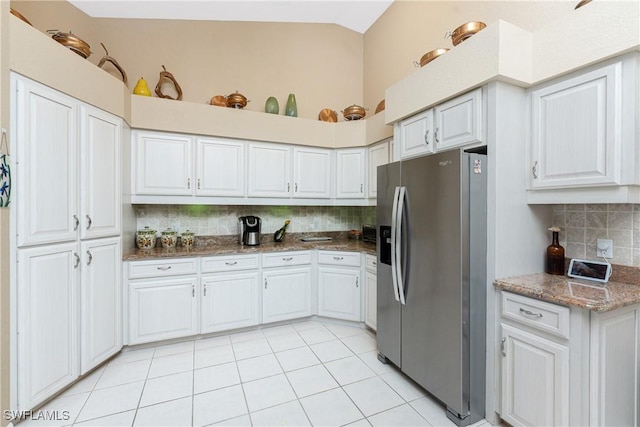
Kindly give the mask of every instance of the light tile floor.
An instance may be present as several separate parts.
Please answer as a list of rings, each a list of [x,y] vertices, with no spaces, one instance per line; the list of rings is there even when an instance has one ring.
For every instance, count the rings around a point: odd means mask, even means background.
[[[377,359],[375,336],[370,331],[356,327],[312,320],[263,329],[148,348],[126,350],[44,406],[42,411],[70,411],[68,420],[59,422],[28,420],[19,423],[19,427],[35,425],[114,426],[197,426],[216,425],[239,426],[455,426],[446,417],[444,408],[430,397],[418,386],[392,366],[382,364]],[[483,421],[475,426],[490,426]]]

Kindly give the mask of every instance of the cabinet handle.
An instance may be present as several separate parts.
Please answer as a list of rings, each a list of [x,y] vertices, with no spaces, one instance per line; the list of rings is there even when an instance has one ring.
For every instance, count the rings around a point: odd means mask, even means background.
[[[294,258],[292,257],[283,257],[282,260],[285,261],[290,261]]]
[[[91,218],[88,214],[86,215],[87,223],[86,229],[88,230],[90,229],[92,225],[92,220]]]
[[[294,187],[296,188],[294,190],[297,194],[298,190],[298,183],[295,183],[295,185]]]
[[[358,286],[359,288],[359,277],[356,277],[355,283],[357,288]]]
[[[534,179],[536,179],[538,178],[537,174],[537,170],[538,160],[534,161],[532,168],[532,174]]]
[[[360,192],[363,193],[363,185],[361,182],[360,187]]]
[[[93,257],[90,251],[88,250],[86,251],[88,258],[87,265],[90,265],[92,261]]]
[[[290,183],[287,183],[287,192],[290,192]]]
[[[426,145],[429,145],[429,134],[430,130],[428,128],[425,132],[424,139]]]
[[[203,286],[203,293],[206,298],[206,292],[207,288],[205,283]]]
[[[436,128],[434,134],[434,138],[436,143],[440,142],[439,141],[439,128]]]
[[[201,187],[201,180],[199,177],[197,180],[197,189],[200,189]]]
[[[343,257],[334,256],[333,258],[334,260],[339,261],[343,260]]]
[[[187,188],[190,189],[191,187],[191,181],[189,177],[187,180]]]
[[[192,285],[192,297],[195,297],[195,285]]]
[[[374,266],[378,265],[377,264],[377,262],[375,261],[371,264]]]
[[[76,260],[75,264],[74,265],[74,269],[79,267],[80,262],[80,258],[78,254],[74,252],[74,254],[73,254]]]
[[[521,313],[525,315],[538,318],[542,318],[543,316],[543,314],[539,313],[535,313],[525,309],[521,308],[519,309],[520,313]]]
[[[503,356],[507,356],[505,349],[506,336],[505,338],[504,336],[501,340],[500,350]]]
[[[236,265],[237,263],[237,261],[232,261],[234,262],[225,262],[226,265],[231,266]]]
[[[78,229],[80,222],[78,217],[76,216],[78,215],[73,215],[74,223],[74,229],[72,230],[76,231]]]
[[[172,266],[164,266],[160,267],[157,267],[158,270],[162,271],[166,271],[172,268],[170,267]]]
[[[264,288],[266,291],[267,287],[267,280],[265,277],[264,284]]]

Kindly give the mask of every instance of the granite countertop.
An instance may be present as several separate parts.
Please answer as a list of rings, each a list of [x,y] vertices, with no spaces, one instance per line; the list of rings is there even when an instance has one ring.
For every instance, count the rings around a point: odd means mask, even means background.
[[[640,285],[610,281],[605,285],[596,282],[571,278],[564,276],[551,275],[544,273],[526,275],[503,278],[494,280],[494,286],[507,291],[553,303],[588,309],[592,311],[601,312],[609,311],[626,306],[640,303]]]
[[[346,233],[292,233],[286,235],[283,242],[274,242],[270,236],[264,235],[259,246],[242,246],[237,241],[237,236],[211,237],[196,238],[196,243],[190,250],[178,245],[175,249],[166,249],[159,247],[149,250],[132,249],[123,253],[123,260],[127,261],[138,260],[147,260],[167,258],[192,257],[215,256],[215,255],[254,254],[285,251],[314,250],[314,249],[359,252],[376,255],[376,244],[368,243],[357,240],[348,239]],[[334,240],[307,242],[301,241],[301,237],[318,237],[315,235],[330,236]]]

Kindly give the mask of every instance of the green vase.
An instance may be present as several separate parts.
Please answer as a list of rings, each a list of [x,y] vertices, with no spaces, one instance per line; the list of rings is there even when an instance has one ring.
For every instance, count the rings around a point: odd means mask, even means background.
[[[297,106],[295,96],[294,94],[289,94],[285,110],[285,115],[293,117],[297,117]]]
[[[274,97],[270,97],[266,100],[265,107],[265,112],[271,114],[279,114],[279,105],[277,99]]]

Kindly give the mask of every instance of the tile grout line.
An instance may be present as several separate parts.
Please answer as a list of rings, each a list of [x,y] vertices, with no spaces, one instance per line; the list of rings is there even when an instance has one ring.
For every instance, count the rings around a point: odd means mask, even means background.
[[[240,380],[240,385],[242,392],[246,409],[246,414],[248,415],[251,426],[253,426],[253,420],[248,406],[248,402],[241,375],[239,370],[237,357],[236,356],[235,349],[232,341],[230,336],[231,345],[231,349],[233,354],[234,360],[234,364],[236,368],[236,373],[237,371],[239,382]],[[264,332],[263,335],[264,337]]]
[[[155,356],[155,354],[157,350],[157,345],[154,349],[153,353],[151,356],[150,362],[144,382],[142,390],[138,399],[138,403],[136,406],[134,415],[133,419],[131,423],[131,426],[135,425],[135,423],[142,398],[143,395],[145,390],[151,369]]]

